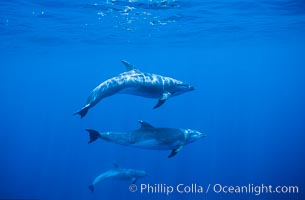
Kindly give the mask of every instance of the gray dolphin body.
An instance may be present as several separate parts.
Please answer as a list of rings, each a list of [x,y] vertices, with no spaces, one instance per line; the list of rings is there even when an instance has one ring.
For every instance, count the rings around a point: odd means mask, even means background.
[[[115,77],[109,79],[103,82],[94,89],[88,97],[86,105],[74,114],[79,114],[81,118],[85,116],[90,108],[91,108],[104,98],[120,93],[123,94],[128,94],[150,98],[154,98],[159,99],[157,104],[153,107],[155,108],[159,107],[168,99],[172,96],[176,96],[183,93],[194,90],[194,87],[175,79],[168,77],[161,76],[156,74],[144,73],[140,71],[126,61],[121,62],[127,67],[127,71]]]
[[[132,185],[133,184],[140,178],[147,176],[147,174],[145,171],[132,169],[128,169],[120,168],[117,166],[115,168],[107,171],[101,174],[94,179],[91,185],[89,185],[89,189],[93,192],[96,184],[104,180],[110,179],[121,180],[131,181]]]
[[[144,149],[163,150],[172,150],[168,157],[170,158],[174,156],[186,145],[198,140],[199,139],[206,136],[206,135],[198,131],[190,129],[161,128],[156,128],[146,122],[140,120],[141,127],[138,129],[126,132],[100,132],[90,129],[86,129],[89,133],[90,139],[88,143],[91,143],[99,138],[106,141],[122,145],[140,148]]]

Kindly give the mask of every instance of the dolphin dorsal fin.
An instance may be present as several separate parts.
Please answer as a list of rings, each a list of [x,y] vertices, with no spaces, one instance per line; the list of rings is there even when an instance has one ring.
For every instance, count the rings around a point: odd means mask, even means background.
[[[141,120],[139,120],[140,125],[141,123],[141,128],[155,128],[153,126],[146,122]]]
[[[129,71],[137,69],[132,65],[126,61],[124,60],[120,61],[125,65],[126,69],[126,71]]]

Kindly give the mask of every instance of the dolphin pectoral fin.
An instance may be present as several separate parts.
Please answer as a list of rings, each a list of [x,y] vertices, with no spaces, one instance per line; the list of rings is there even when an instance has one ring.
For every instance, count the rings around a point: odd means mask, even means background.
[[[131,184],[135,184],[137,180],[137,178],[133,177],[135,178],[132,178],[131,182],[132,180]]]
[[[126,69],[126,71],[130,71],[135,69],[135,67],[126,61],[124,60],[120,61],[125,65]]]
[[[87,129],[85,130],[89,133],[90,141],[89,139],[88,143],[91,143],[98,139],[100,137],[100,133],[97,131],[91,129]]]
[[[170,92],[164,92],[162,96],[158,101],[158,102],[154,107],[155,110],[157,108],[164,104],[166,100],[170,98],[171,94]]]
[[[90,187],[88,187],[92,193],[93,191],[94,193],[94,185],[92,184],[88,186]]]
[[[173,149],[171,153],[170,154],[169,156],[168,154],[168,158],[170,158],[174,156],[178,153],[176,149]]]
[[[155,109],[159,107],[164,104],[166,100],[163,100],[159,99],[158,103],[153,107]]]
[[[75,115],[79,114],[81,117],[82,118],[86,115],[89,109],[89,104],[88,104],[81,109],[73,114],[74,115]]]
[[[177,148],[172,150],[172,152],[171,152],[169,156],[168,154],[168,158],[170,158],[176,155],[183,147],[183,145],[182,145]]]

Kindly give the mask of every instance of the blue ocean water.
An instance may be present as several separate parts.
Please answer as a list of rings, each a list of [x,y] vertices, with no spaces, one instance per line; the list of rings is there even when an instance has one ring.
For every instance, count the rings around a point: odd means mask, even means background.
[[[207,1],[125,0],[118,1],[102,0],[49,0],[43,1],[1,0],[0,5],[0,88],[1,92],[0,167],[0,199],[214,199],[304,199],[305,175],[305,3],[301,0],[294,1],[288,0]],[[127,95],[117,95],[105,99],[92,109],[84,119],[71,115],[83,106],[91,90],[101,82],[124,71],[124,67],[120,62],[123,58],[144,71],[173,77],[194,85],[196,90],[168,100],[162,107],[153,110],[156,100]],[[138,128],[140,118],[157,127],[190,128],[206,133],[207,137],[187,146],[173,158],[167,159],[168,151],[142,150],[99,141],[88,145],[87,127],[103,131],[124,131]],[[176,191],[168,195],[161,192],[129,192],[129,182],[110,180],[98,184],[94,193],[89,192],[88,186],[97,175],[112,168],[113,163],[119,163],[122,167],[145,170],[150,175],[136,182],[138,187],[143,184],[170,186],[196,184],[204,187],[204,193],[186,192],[182,194]],[[283,192],[279,193],[228,193],[213,191],[213,186],[245,186],[244,185],[298,186],[298,193]]]

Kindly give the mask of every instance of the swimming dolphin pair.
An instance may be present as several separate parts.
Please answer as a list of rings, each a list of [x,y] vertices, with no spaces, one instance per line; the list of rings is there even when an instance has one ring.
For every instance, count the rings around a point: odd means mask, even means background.
[[[121,61],[126,67],[127,71],[107,80],[103,82],[94,89],[88,97],[86,105],[73,115],[79,114],[83,118],[87,114],[88,110],[94,106],[102,100],[102,99],[119,93],[124,94],[128,94],[150,98],[154,98],[158,99],[158,103],[153,108],[157,108],[164,104],[170,97],[179,95],[186,92],[194,90],[194,87],[181,81],[168,77],[161,76],[161,75],[146,73],[140,71],[126,61]]]
[[[172,96],[176,96],[195,89],[194,87],[175,79],[155,74],[145,73],[140,71],[126,61],[121,61],[126,67],[127,71],[105,81],[93,89],[87,100],[87,104],[73,115],[79,114],[82,118],[87,114],[88,110],[97,104],[104,98],[120,93],[158,99],[158,103],[154,107],[154,109],[159,107],[164,104],[166,100]],[[144,121],[139,121],[141,128],[135,130],[124,132],[100,132],[90,129],[86,129],[89,133],[90,139],[88,143],[91,143],[99,138],[113,143],[145,149],[166,150],[171,150],[171,153],[167,156],[170,158],[176,155],[184,146],[193,142],[205,136],[205,135],[196,130],[186,129],[162,128],[156,128]],[[130,169],[115,168],[115,169],[106,171],[94,179],[93,183],[88,187],[93,193],[95,185],[103,180],[108,179],[130,180],[134,184],[137,179],[147,175],[145,171]]]
[[[167,156],[170,158],[174,156],[186,145],[206,136],[206,135],[198,131],[190,129],[163,128],[156,128],[146,122],[140,120],[139,122],[141,126],[140,128],[135,130],[124,132],[99,132],[95,130],[89,129],[85,129],[88,131],[90,139],[88,143],[91,143],[95,141],[99,138],[106,141],[122,145],[140,148],[144,149],[163,150],[171,150],[171,153]]]
[[[102,181],[107,179],[111,179],[122,180],[131,181],[132,184],[135,184],[138,179],[143,177],[147,176],[147,173],[145,171],[132,169],[127,169],[121,168],[117,165],[114,165],[115,168],[107,171],[101,174],[94,179],[91,185],[89,185],[89,189],[93,192],[96,184]]]

